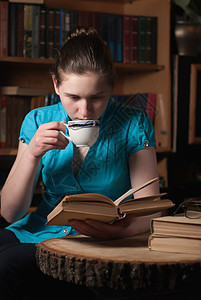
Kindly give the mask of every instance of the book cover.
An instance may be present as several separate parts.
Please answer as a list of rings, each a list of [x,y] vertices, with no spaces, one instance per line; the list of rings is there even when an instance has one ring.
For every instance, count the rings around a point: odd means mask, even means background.
[[[33,12],[32,14],[33,9],[33,5],[29,5],[25,4],[24,7],[24,52],[24,57],[32,58],[32,24],[33,18],[32,20]]]
[[[40,7],[41,9],[40,5],[33,5],[32,16],[32,21],[33,19],[32,26],[32,58],[39,58],[40,52]]]
[[[144,16],[139,16],[139,44],[138,59],[138,63],[143,64],[147,63],[146,62],[146,51],[147,33],[147,18]]]
[[[70,13],[70,29],[73,30],[78,26],[78,16],[79,12],[76,10],[71,10]]]
[[[131,53],[130,49],[131,35],[131,18],[133,17],[126,15],[124,15],[123,18],[123,63],[131,63]]]
[[[108,45],[108,15],[110,14],[104,13],[100,13],[100,35],[102,39],[105,43],[106,44]]]
[[[121,15],[116,15],[115,20],[115,25],[116,29],[114,33],[115,37],[116,37],[115,42],[115,61],[118,62],[122,63],[123,61],[123,16]]]
[[[54,54],[54,58],[56,58],[58,53],[57,50],[61,49],[60,48],[60,11],[59,9],[55,9],[54,12],[54,23],[53,40]]]
[[[8,22],[9,24],[8,2],[6,1],[0,1],[0,56],[8,56]]]
[[[112,55],[112,58],[114,62],[116,59],[116,39],[118,32],[117,34],[115,23],[116,19],[116,15],[114,14],[108,14],[107,17],[108,17],[107,22],[108,27],[107,30],[107,43],[109,48]]]
[[[146,36],[145,53],[145,63],[150,64],[154,63],[153,62],[152,57],[153,53],[152,44],[153,37],[152,24],[152,17],[146,17]]]
[[[4,95],[0,95],[0,120],[1,124],[0,129],[0,148],[5,148],[6,146],[6,96]]]
[[[156,17],[152,17],[151,20],[151,28],[152,34],[151,49],[152,49],[151,54],[151,63],[153,64],[157,64],[157,43],[158,37],[157,39],[158,33],[158,18]]]
[[[64,35],[63,37],[64,31],[65,17],[65,13],[64,9],[60,9],[60,13],[59,24],[60,33],[59,31],[59,42],[60,48],[62,47],[63,43]]]
[[[132,16],[131,19],[131,45],[130,50],[131,52],[130,57],[131,63],[138,63],[138,49],[139,45],[138,38],[139,40],[138,31],[139,31],[138,24],[138,16]]]
[[[46,16],[46,35],[45,39],[46,49],[46,58],[54,58],[54,10],[52,9],[47,9]],[[63,30],[63,27],[62,28]]]
[[[40,58],[46,58],[46,52],[45,54],[46,49],[46,45],[45,41],[46,37],[46,9],[45,7],[41,7],[40,16],[40,49],[39,54]]]
[[[16,56],[17,54],[17,6],[19,6],[15,3],[11,3],[9,6],[9,55],[12,56]]]
[[[23,52],[24,34],[24,4],[20,3],[18,3],[17,8],[17,25],[16,23],[17,29],[17,56],[19,57],[23,57]]]

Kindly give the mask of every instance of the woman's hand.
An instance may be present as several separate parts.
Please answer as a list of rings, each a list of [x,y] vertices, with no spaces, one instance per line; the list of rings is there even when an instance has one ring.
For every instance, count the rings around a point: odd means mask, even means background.
[[[64,132],[65,134],[66,127],[61,123],[63,122],[51,122],[44,124],[40,125],[34,136],[28,146],[28,150],[30,153],[34,158],[40,158],[48,151],[54,149],[65,149],[69,142],[61,133],[60,131]]]
[[[86,221],[75,220],[71,220],[68,224],[78,232],[85,235],[100,239],[109,239],[122,238],[147,232],[150,228],[150,220],[155,217],[159,217],[160,213],[140,217],[136,217],[132,214],[127,215],[125,218],[111,224],[105,224],[105,223],[89,219],[84,220]],[[156,158],[155,150],[154,147],[148,147],[131,155],[129,159],[130,176],[132,185],[132,187],[139,186],[149,180],[158,176]],[[150,195],[159,194],[159,187],[158,183],[154,183],[135,193],[136,198]]]
[[[82,234],[93,237],[93,238],[102,239],[114,239],[123,238],[145,232],[149,230],[150,218],[150,216],[140,217],[136,217],[135,218],[133,214],[129,214],[125,218],[115,222],[111,224],[107,224],[102,222],[90,219],[86,219],[85,221],[77,220],[71,220],[70,219],[69,224],[73,229]]]

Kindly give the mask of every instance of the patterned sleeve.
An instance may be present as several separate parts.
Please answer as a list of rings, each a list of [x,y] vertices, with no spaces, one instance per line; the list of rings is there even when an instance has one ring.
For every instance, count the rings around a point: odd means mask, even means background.
[[[128,138],[127,151],[128,155],[130,155],[140,150],[149,146],[153,146],[156,147],[155,133],[154,130],[151,120],[149,116],[145,111],[139,110],[135,110],[134,116],[133,117],[130,123],[130,125],[128,133]]]
[[[22,124],[20,132],[19,140],[28,145],[33,137],[38,128],[37,121],[36,123],[37,110],[31,110],[26,116]]]

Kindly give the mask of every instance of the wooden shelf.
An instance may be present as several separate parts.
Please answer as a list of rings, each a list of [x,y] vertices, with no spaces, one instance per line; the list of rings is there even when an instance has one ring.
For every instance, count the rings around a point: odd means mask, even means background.
[[[55,7],[55,5],[58,7],[64,7],[64,5],[68,5],[72,6],[74,4],[72,3],[73,1],[75,5],[77,2],[78,4],[84,2],[90,2],[96,4],[97,2],[101,3],[102,2],[108,4],[106,3],[117,4],[123,5],[126,4],[132,4],[132,3],[137,0],[97,0],[99,1],[91,0],[73,0],[75,1],[69,0],[65,0],[65,4],[63,0],[57,0],[56,2],[53,0],[45,0],[45,6],[52,7],[52,3]]]
[[[41,65],[40,66],[48,67],[54,64],[55,63],[55,59],[37,59],[33,58],[15,57],[11,57],[7,56],[9,57],[0,57],[0,64],[5,64],[3,63],[9,64],[7,63],[16,64],[37,66]],[[150,64],[130,64],[118,63],[114,63],[115,66],[117,70],[120,70],[126,72],[145,71],[159,71],[164,69],[164,66],[160,65]]]
[[[35,64],[52,64],[56,61],[53,59],[48,59],[34,58],[18,57],[6,56],[2,56],[4,57],[0,57],[0,63],[4,62],[9,63],[18,63]]]
[[[132,3],[134,3],[132,2],[136,0],[98,0],[101,2],[105,2],[118,3],[121,4]],[[87,0],[88,1],[94,2],[94,0]],[[86,0],[80,0],[78,1],[85,1],[86,3]]]
[[[55,60],[53,59],[43,59],[37,58],[39,59],[33,58],[16,57],[12,57],[8,56],[9,57],[0,57],[0,65],[4,65],[4,63],[7,67],[9,66],[13,67],[17,65],[19,65],[26,68],[26,67],[30,66],[33,69],[38,68],[42,69],[46,69],[53,65],[55,62]]]
[[[163,65],[147,64],[128,64],[118,63],[114,63],[115,66],[117,70],[122,70],[120,71],[126,72],[145,71],[159,71],[164,69],[164,67]]]
[[[13,156],[17,155],[17,149],[9,148],[3,148],[1,149],[0,150],[0,156]]]

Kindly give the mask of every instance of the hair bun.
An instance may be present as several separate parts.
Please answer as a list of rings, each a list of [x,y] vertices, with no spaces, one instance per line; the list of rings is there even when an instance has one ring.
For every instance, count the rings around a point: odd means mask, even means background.
[[[77,27],[76,29],[68,33],[67,36],[66,41],[68,41],[76,37],[81,37],[90,36],[95,38],[99,38],[98,31],[97,33],[96,29],[90,27],[90,28],[81,27]]]
[[[62,79],[61,72],[68,74],[77,74],[81,75],[90,72],[95,73],[104,78],[107,83],[113,88],[115,83],[116,74],[112,59],[112,56],[108,47],[102,40],[99,35],[97,31],[93,28],[79,27],[68,33],[66,37],[66,41],[58,53],[55,66],[52,69],[52,76],[54,76],[57,86],[61,85]]]

